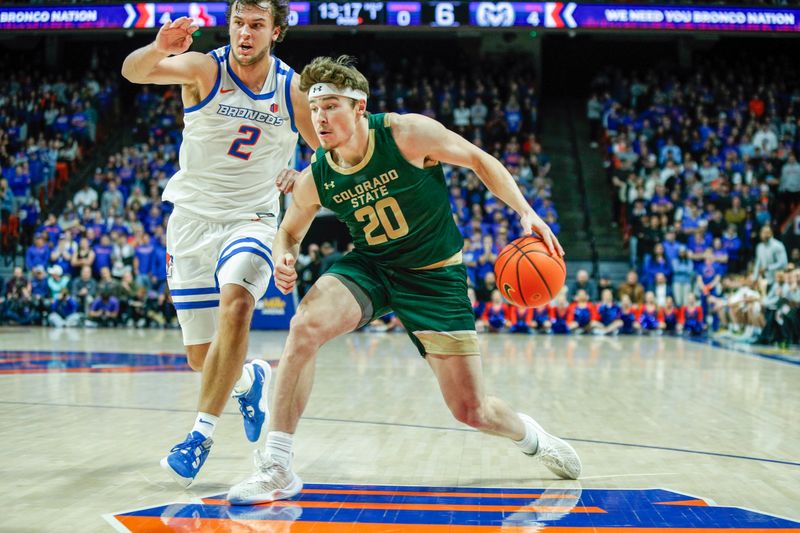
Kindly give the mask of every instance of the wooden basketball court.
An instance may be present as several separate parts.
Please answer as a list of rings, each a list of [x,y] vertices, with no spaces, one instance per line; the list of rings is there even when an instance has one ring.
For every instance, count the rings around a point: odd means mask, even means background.
[[[212,452],[196,482],[184,492],[159,468],[159,459],[187,434],[194,420],[200,380],[185,364],[179,332],[155,330],[70,330],[5,328],[0,329],[0,425],[3,437],[0,485],[8,507],[0,524],[1,531],[353,531],[695,531],[735,531],[800,530],[800,354],[782,353],[745,353],[671,337],[580,337],[481,335],[485,374],[490,389],[575,446],[585,466],[579,482],[560,481],[507,441],[477,433],[453,421],[441,398],[432,374],[405,334],[355,333],[334,341],[320,351],[315,391],[295,438],[295,467],[307,485],[296,502],[234,509],[223,500],[228,487],[251,473],[253,448],[244,437],[240,416],[231,402],[216,432]],[[277,363],[286,333],[253,332],[248,354]]]

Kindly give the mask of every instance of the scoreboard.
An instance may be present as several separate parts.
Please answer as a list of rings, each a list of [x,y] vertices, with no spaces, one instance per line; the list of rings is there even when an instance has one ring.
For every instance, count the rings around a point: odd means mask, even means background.
[[[455,28],[463,26],[485,28],[517,27],[563,29],[608,29],[776,32],[800,32],[800,10],[788,8],[764,8],[725,6],[630,4],[581,4],[573,2],[510,2],[410,1],[403,0],[384,2],[368,1],[290,2],[290,26],[342,26]],[[166,20],[189,15],[201,26],[225,26],[226,2],[160,3],[129,3],[112,5],[26,6],[0,7],[0,30],[155,28]]]

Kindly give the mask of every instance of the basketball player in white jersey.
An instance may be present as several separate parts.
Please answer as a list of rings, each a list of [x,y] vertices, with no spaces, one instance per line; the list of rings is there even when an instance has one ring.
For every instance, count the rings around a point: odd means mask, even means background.
[[[125,60],[121,72],[131,82],[145,84],[181,84],[185,123],[180,151],[180,169],[169,181],[162,197],[175,205],[167,227],[167,275],[190,366],[203,374],[197,419],[186,440],[176,445],[160,463],[182,487],[190,486],[208,456],[215,427],[231,392],[239,401],[248,440],[257,441],[267,416],[267,392],[271,373],[268,363],[258,360],[245,364],[248,334],[254,305],[264,294],[273,271],[271,247],[276,233],[280,191],[291,189],[291,173],[285,172],[300,133],[314,149],[319,144],[309,117],[307,97],[300,90],[293,70],[270,53],[274,43],[282,40],[289,24],[287,0],[229,0],[228,15],[230,45],[205,53],[187,52],[197,27],[187,16],[162,25],[154,42],[131,53]]]

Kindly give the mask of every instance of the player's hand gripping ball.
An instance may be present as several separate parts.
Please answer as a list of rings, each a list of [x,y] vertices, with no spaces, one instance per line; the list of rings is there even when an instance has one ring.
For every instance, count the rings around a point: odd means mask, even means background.
[[[509,243],[499,254],[494,267],[498,288],[505,299],[516,305],[527,307],[539,307],[545,305],[555,297],[564,285],[566,278],[566,267],[562,257],[550,254],[544,241],[539,236],[526,236]]]

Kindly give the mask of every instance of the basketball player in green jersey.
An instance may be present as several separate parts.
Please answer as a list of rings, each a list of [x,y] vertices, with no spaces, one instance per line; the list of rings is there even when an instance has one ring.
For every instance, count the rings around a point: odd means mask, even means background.
[[[563,250],[550,229],[527,203],[503,164],[436,121],[422,115],[367,114],[368,81],[343,57],[336,60],[324,57],[315,59],[302,73],[300,89],[308,92],[312,119],[321,144],[309,167],[296,178],[291,205],[282,221],[274,245],[276,286],[284,293],[292,292],[297,277],[294,266],[299,247],[319,207],[329,207],[348,227],[356,248],[339,260],[317,281],[301,303],[294,318],[279,366],[265,453],[257,451],[257,472],[231,489],[227,497],[233,504],[253,504],[288,498],[300,492],[303,483],[291,468],[293,435],[311,393],[317,350],[328,341],[393,310],[436,376],[445,401],[456,419],[480,431],[512,439],[525,453],[535,457],[560,478],[577,479],[581,469],[579,457],[569,444],[543,430],[531,417],[514,412],[505,402],[485,392],[473,312],[467,293],[466,269],[461,260],[462,237],[452,218],[448,189],[440,161],[472,169],[492,193],[519,213],[525,235],[534,231],[542,237],[551,254],[563,255]]]

